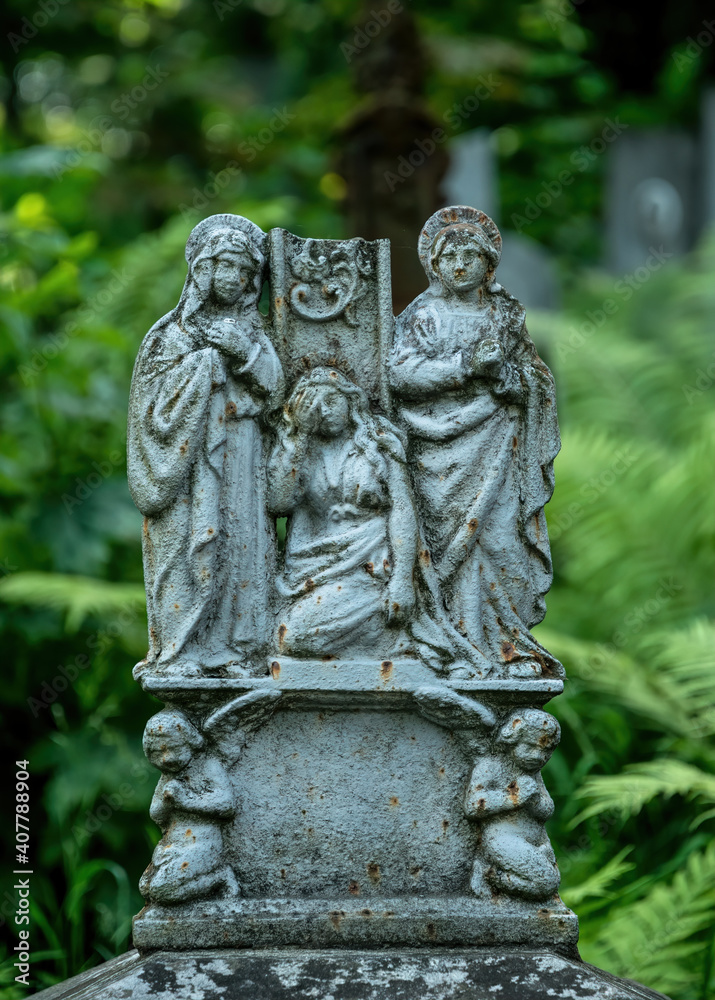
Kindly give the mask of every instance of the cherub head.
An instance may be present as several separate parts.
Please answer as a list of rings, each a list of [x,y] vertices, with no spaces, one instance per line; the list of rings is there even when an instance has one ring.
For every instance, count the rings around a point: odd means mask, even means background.
[[[545,712],[537,709],[526,709],[519,712],[514,712],[506,721],[499,732],[497,742],[508,747],[512,758],[527,772],[539,771],[547,762],[560,740],[560,727],[556,719]]]
[[[187,766],[197,751],[203,747],[205,740],[185,714],[177,710],[166,709],[153,716],[146,725],[143,740],[144,751],[149,761],[162,772],[177,773]]]

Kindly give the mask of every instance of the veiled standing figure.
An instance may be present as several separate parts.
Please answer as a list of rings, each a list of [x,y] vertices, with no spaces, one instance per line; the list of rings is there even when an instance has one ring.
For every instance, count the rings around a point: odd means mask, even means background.
[[[273,531],[265,512],[265,476],[261,416],[282,401],[283,381],[281,365],[266,332],[265,321],[258,308],[265,268],[263,231],[240,216],[220,215],[203,220],[192,232],[186,246],[188,276],[178,305],[149,331],[139,351],[132,380],[128,436],[128,483],[135,503],[144,516],[143,551],[150,635],[149,666],[177,668],[181,673],[244,672],[265,644],[274,549]]]
[[[460,206],[440,210],[427,221],[419,239],[419,252],[430,286],[398,317],[389,378],[399,406],[400,421],[409,436],[408,461],[427,540],[450,617],[456,627],[473,642],[490,661],[494,672],[513,677],[560,676],[564,670],[528,631],[543,618],[553,571],[543,508],[553,493],[553,462],[560,446],[553,379],[526,331],[524,307],[494,280],[502,246],[498,227],[483,212]]]

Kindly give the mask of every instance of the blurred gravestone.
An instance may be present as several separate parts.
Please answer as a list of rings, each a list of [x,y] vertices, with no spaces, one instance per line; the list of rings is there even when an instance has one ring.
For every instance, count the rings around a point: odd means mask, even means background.
[[[701,163],[700,170],[703,212],[702,221],[704,227],[713,227],[715,223],[715,87],[708,87],[703,93],[701,113]]]
[[[699,232],[702,206],[697,194],[698,156],[697,144],[692,136],[681,130],[653,130],[624,133],[608,150],[607,179],[605,195],[606,213],[606,251],[608,266],[615,273],[630,272],[641,266],[653,252],[680,255],[691,249]]]
[[[489,129],[481,128],[460,135],[449,143],[448,150],[450,161],[442,186],[448,204],[481,205],[487,214],[498,220],[499,214],[498,167]],[[559,304],[560,290],[556,269],[549,251],[535,240],[514,231],[502,231],[504,252],[499,271],[499,282],[529,309],[557,309]]]

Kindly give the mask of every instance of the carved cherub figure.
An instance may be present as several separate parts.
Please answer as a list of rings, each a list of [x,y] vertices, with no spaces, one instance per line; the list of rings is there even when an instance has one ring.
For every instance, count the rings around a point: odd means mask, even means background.
[[[235,896],[239,893],[238,883],[224,856],[222,827],[235,816],[236,809],[234,791],[222,762],[204,754],[205,739],[185,715],[177,710],[164,710],[150,719],[144,733],[144,749],[149,761],[163,772],[150,806],[150,816],[162,829],[164,836],[154,851],[151,863],[140,880],[140,890],[146,899],[166,905],[175,905],[196,898],[214,895]]]
[[[479,760],[472,773],[465,797],[465,813],[481,823],[480,851],[475,863],[471,887],[477,895],[492,891],[531,900],[546,900],[557,890],[560,878],[555,859],[544,825],[553,812],[554,804],[545,788],[540,772],[560,740],[560,726],[554,718],[541,710],[525,709],[510,716],[497,733],[491,754]]]
[[[139,884],[143,897],[151,902],[172,906],[195,899],[216,896],[228,898],[239,895],[239,885],[226,856],[223,833],[235,816],[237,809],[235,792],[227,769],[240,755],[248,732],[265,721],[280,696],[279,692],[255,691],[234,699],[214,712],[206,721],[201,733],[181,710],[165,709],[149,719],[144,734],[144,750],[149,761],[162,772],[151,803],[150,816],[162,828],[163,835]]]

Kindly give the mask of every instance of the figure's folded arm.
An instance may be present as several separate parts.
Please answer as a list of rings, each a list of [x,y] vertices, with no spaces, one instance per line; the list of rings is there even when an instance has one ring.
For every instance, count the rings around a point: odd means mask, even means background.
[[[405,398],[420,398],[426,394],[431,395],[446,391],[453,391],[464,387],[467,380],[462,352],[458,351],[445,358],[432,358],[420,355],[415,349],[392,358],[390,366],[390,379],[392,387],[398,396]]]
[[[275,515],[289,514],[298,504],[302,490],[300,480],[300,471],[301,457],[297,448],[290,448],[284,442],[278,441],[269,460],[267,468],[267,494],[266,501],[268,509]]]
[[[235,369],[235,374],[246,379],[256,391],[268,396],[275,395],[282,396],[284,383],[282,367],[273,346],[265,335],[261,334],[251,348],[245,363]]]

